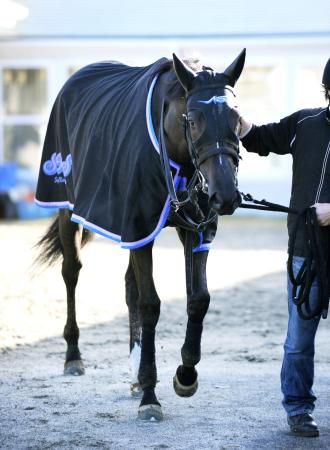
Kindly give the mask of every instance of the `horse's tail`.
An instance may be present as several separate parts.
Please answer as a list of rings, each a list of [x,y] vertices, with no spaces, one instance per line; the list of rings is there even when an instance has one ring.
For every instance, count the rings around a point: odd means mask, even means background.
[[[35,246],[39,251],[34,261],[34,265],[45,265],[50,266],[54,264],[59,260],[63,253],[63,247],[60,239],[59,228],[59,219],[58,215],[46,232],[36,244]],[[83,247],[92,237],[92,233],[85,229],[83,229],[81,247]]]

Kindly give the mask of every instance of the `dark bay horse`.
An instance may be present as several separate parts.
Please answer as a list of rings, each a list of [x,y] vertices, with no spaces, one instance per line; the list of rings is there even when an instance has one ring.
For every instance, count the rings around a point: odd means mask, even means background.
[[[144,71],[112,62],[87,66],[79,71],[64,85],[53,108],[47,131],[35,202],[41,206],[60,208],[58,216],[40,242],[40,261],[49,264],[63,256],[62,275],[67,289],[67,321],[63,333],[67,344],[64,373],[70,375],[84,375],[84,367],[78,345],[79,329],[76,320],[75,291],[81,267],[80,249],[88,240],[92,231],[121,242],[122,246],[130,249],[129,263],[125,278],[127,303],[129,314],[131,358],[138,357],[138,373],[131,389],[143,391],[138,416],[142,419],[162,419],[162,410],[155,393],[157,378],[155,355],[155,331],[160,312],[160,300],[155,289],[152,272],[152,249],[154,239],[164,225],[175,226],[185,247],[187,283],[187,311],[188,317],[185,340],[181,351],[182,363],[178,368],[173,381],[175,392],[181,396],[192,396],[197,390],[197,372],[195,368],[201,357],[200,350],[203,322],[210,300],[206,278],[206,267],[209,245],[215,234],[218,215],[232,214],[241,201],[237,186],[239,114],[229,101],[234,97],[233,88],[243,69],[246,54],[244,49],[222,74],[215,72],[210,68],[185,62],[173,54],[173,61],[164,59],[157,62],[156,72],[152,67],[152,83],[148,82],[146,91],[140,80],[150,69]],[[134,171],[139,173],[137,182],[131,181],[130,174]],[[141,169],[138,162],[142,158],[147,159]],[[130,81],[123,87],[121,80],[125,77]],[[137,80],[133,83],[129,77],[131,71]],[[146,118],[143,113],[145,102],[148,108]],[[118,93],[121,88],[125,94],[120,99]],[[151,141],[159,154],[152,148],[148,154]],[[148,229],[155,216],[157,221]],[[117,102],[111,104],[110,97]]]

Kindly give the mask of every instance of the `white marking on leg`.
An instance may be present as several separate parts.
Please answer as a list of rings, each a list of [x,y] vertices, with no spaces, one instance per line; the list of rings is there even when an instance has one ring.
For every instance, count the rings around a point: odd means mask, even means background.
[[[141,356],[141,348],[136,342],[130,354],[129,360],[131,372],[132,380],[132,384],[137,383],[138,383],[138,374]]]

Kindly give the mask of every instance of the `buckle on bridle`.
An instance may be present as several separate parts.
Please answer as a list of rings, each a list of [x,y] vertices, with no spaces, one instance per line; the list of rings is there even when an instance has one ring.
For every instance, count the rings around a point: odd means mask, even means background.
[[[208,185],[205,178],[200,170],[197,170],[197,174],[198,178],[199,181],[194,188],[194,189],[197,193],[200,189],[204,194],[206,194],[208,193]]]
[[[180,207],[180,202],[175,200],[176,199],[171,199],[170,202],[170,207],[173,208],[173,209],[175,213],[178,212],[178,211]]]

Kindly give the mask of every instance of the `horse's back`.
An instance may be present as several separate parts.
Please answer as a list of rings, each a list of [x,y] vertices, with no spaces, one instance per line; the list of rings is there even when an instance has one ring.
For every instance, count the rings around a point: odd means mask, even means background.
[[[139,67],[129,66],[117,61],[104,61],[90,64],[83,67],[77,71],[69,78],[60,91],[59,96],[62,99],[72,101],[83,98],[86,95],[91,97],[86,102],[106,97],[109,103],[112,97],[120,98],[120,96],[133,96],[132,90],[135,91],[143,80],[144,76],[153,66]]]

